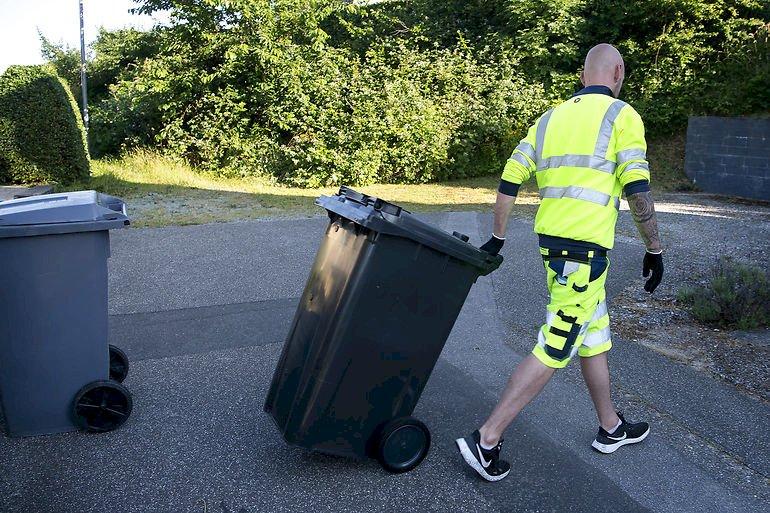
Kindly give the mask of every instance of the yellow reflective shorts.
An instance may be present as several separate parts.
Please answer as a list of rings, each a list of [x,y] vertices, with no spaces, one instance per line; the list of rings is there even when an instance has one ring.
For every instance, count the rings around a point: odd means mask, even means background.
[[[610,261],[607,256],[594,256],[592,252],[589,258],[579,260],[549,256],[549,250],[541,248],[547,275],[547,283],[550,299],[547,309],[546,322],[539,331],[538,341],[533,350],[533,354],[546,366],[554,368],[564,368],[575,354],[585,358],[608,351],[612,347],[609,324],[609,317],[606,302],[605,284]]]

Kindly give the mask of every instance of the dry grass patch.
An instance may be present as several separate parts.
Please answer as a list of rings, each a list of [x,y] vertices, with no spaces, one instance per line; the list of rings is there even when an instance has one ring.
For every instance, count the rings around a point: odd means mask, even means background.
[[[149,151],[135,151],[120,158],[92,161],[92,178],[73,184],[61,190],[93,189],[123,198],[127,202],[134,226],[147,227],[224,222],[247,219],[311,216],[322,212],[313,203],[319,195],[336,193],[337,187],[307,189],[285,186],[261,177],[223,177],[193,169],[184,162]],[[359,191],[396,203],[413,212],[448,211],[489,211],[494,203],[499,175],[427,184],[379,184],[355,187]],[[684,190],[691,186],[683,174],[684,152],[684,136],[651,142],[649,151],[655,191]],[[521,188],[514,215],[531,218],[538,200],[535,180],[531,180]]]
[[[320,195],[336,193],[337,187],[309,189],[287,187],[259,178],[227,178],[194,170],[184,162],[145,151],[137,151],[118,159],[97,160],[92,163],[93,175],[90,180],[69,185],[65,190],[93,189],[123,198],[127,203],[134,226],[145,227],[223,222],[247,219],[309,216],[322,213],[313,201]],[[430,184],[398,185],[384,184],[356,187],[359,191],[399,204],[413,212],[476,210],[486,211],[492,209],[499,177],[486,177]],[[529,184],[523,191],[520,203],[536,203],[534,184]]]

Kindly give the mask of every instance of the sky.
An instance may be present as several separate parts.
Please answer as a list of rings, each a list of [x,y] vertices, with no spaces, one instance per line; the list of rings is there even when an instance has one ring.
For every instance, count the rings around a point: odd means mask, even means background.
[[[79,49],[79,0],[0,0],[0,74],[11,64],[38,64],[43,62],[40,52],[38,29],[52,42],[62,42]],[[148,29],[156,23],[165,21],[165,16],[161,15],[154,19],[148,16],[139,16],[131,14],[127,11],[137,5],[133,0],[84,0],[84,16],[86,45],[94,40],[99,28],[114,29],[129,27]]]

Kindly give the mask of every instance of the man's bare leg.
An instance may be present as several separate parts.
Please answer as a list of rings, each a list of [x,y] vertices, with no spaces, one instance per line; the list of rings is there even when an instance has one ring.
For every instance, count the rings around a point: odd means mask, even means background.
[[[607,356],[607,351],[591,357],[580,357],[582,374],[596,409],[597,414],[601,427],[608,431],[613,430],[620,420],[611,399],[610,388],[610,380]]]
[[[556,370],[547,366],[530,353],[514,370],[498,403],[488,419],[480,429],[481,442],[484,446],[489,447],[496,445],[502,436],[502,434],[520,412],[532,399],[538,395],[550,379]]]

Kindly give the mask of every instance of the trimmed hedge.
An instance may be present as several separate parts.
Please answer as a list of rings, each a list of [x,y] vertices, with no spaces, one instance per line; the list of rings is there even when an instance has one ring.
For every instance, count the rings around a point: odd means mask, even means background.
[[[74,99],[69,89],[51,66],[10,66],[0,78],[0,183],[33,183],[44,182],[67,183],[88,177],[90,173],[90,166],[84,127]]]

